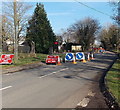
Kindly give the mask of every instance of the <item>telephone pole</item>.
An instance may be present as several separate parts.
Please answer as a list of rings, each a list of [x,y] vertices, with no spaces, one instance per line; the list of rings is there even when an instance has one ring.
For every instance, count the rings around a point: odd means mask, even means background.
[[[15,58],[15,63],[19,62],[18,61],[18,41],[17,28],[17,3],[16,2],[18,1],[14,0],[14,58],[15,56],[14,60]]]
[[[120,28],[120,1],[118,1],[118,25]]]

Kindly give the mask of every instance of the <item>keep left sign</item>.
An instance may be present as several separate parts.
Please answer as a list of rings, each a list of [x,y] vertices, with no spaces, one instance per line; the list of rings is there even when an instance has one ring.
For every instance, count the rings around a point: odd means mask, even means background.
[[[65,60],[66,61],[73,61],[74,55],[73,53],[66,53]]]
[[[0,64],[11,64],[12,62],[12,60],[14,56],[14,54],[2,54],[0,60]]]
[[[76,55],[76,60],[81,60],[85,59],[85,56],[83,52],[77,52]]]

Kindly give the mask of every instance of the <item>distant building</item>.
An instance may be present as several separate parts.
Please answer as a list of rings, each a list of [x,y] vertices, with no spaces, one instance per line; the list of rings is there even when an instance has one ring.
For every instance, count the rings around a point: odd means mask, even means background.
[[[72,45],[72,51],[82,51],[82,46],[80,45]]]
[[[19,41],[18,50],[19,53],[29,53],[30,51],[30,47],[28,43],[26,42],[24,38]],[[8,49],[9,52],[13,52],[14,50],[14,42],[12,40],[8,39],[7,41],[6,39],[6,42]]]

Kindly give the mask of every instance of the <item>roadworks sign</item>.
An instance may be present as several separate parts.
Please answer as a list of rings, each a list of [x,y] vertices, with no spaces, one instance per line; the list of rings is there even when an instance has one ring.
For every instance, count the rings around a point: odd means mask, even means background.
[[[75,56],[74,57],[74,53],[66,53],[65,60],[66,61],[73,61]]]
[[[14,56],[14,54],[2,54],[0,60],[0,64],[12,64],[12,60]]]
[[[83,52],[77,52],[76,55],[76,60],[84,60],[85,58],[85,56]]]

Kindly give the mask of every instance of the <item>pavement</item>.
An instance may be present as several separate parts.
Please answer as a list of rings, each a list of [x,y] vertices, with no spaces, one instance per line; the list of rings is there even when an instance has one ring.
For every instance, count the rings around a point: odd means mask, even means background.
[[[3,108],[77,108],[108,108],[108,107],[105,103],[104,97],[100,91],[99,86],[99,80],[102,75],[106,70],[113,62],[116,57],[117,56],[113,53],[108,52],[104,54],[97,54],[95,55],[95,59],[89,62],[85,63],[79,62],[75,65],[71,63],[67,63],[60,65],[62,66],[50,65],[46,65],[40,62],[36,64],[33,64],[27,65],[20,67],[10,68],[6,70],[3,70],[3,73],[7,73],[2,75],[2,80],[3,80],[2,84],[3,88],[1,89],[3,98]]]
[[[20,66],[17,66],[9,68],[4,68],[2,69],[2,73],[5,74],[12,73],[24,70],[35,68],[39,66],[45,65],[45,64],[41,62],[37,62],[37,63],[28,64]]]

